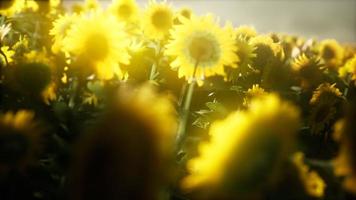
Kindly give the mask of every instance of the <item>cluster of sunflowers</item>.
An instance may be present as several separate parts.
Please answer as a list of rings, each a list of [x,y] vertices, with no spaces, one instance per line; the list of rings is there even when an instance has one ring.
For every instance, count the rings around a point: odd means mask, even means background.
[[[339,200],[356,199],[356,45],[340,44],[334,39],[318,40],[277,33],[259,34],[253,27],[243,25],[235,28],[228,21],[223,25],[213,14],[197,15],[188,8],[174,9],[169,2],[150,0],[143,10],[134,0],[114,0],[104,9],[97,0],[88,0],[68,6],[59,0],[11,0],[0,3],[0,199],[178,199],[244,199],[248,200],[279,199],[322,199]]]

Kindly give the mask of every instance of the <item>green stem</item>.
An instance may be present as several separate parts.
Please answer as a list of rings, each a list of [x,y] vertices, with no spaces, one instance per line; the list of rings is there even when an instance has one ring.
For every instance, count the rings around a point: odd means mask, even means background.
[[[198,66],[198,61],[197,61],[195,66],[194,69],[192,82],[190,83],[189,84],[187,92],[185,96],[183,107],[178,128],[177,137],[177,143],[178,147],[180,147],[186,135],[186,129],[189,117],[191,103],[192,101],[194,90],[196,83],[196,79],[195,77]]]
[[[154,80],[157,68],[156,62],[154,64],[153,62],[153,66],[152,64],[149,80],[151,80],[149,81]]]

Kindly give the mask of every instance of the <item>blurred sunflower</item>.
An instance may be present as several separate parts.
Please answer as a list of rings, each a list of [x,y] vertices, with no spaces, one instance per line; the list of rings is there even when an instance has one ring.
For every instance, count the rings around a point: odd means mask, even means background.
[[[172,38],[166,48],[166,55],[171,56],[175,59],[171,64],[171,68],[178,69],[178,76],[179,78],[184,76],[188,82],[196,80],[199,85],[203,85],[203,80],[207,77],[215,75],[227,76],[224,70],[224,66],[236,68],[239,59],[236,53],[237,49],[234,39],[230,35],[228,31],[220,28],[214,20],[213,16],[209,15],[201,17],[192,16],[192,19],[181,18],[184,24],[175,26],[171,33],[172,34]]]
[[[182,17],[189,19],[190,19],[193,14],[193,11],[189,8],[182,8],[175,14],[174,21],[174,25],[178,25],[183,23],[182,22],[180,19]]]
[[[110,5],[109,9],[113,15],[117,17],[118,20],[125,22],[133,22],[138,19],[139,9],[138,4],[137,6],[136,0],[113,0],[111,5]]]
[[[237,52],[238,58],[239,56],[238,68],[230,68],[226,69],[227,75],[227,80],[230,81],[236,81],[240,75],[245,75],[254,71],[253,67],[252,69],[253,60],[256,56],[255,52],[256,48],[256,47],[252,45],[249,41],[246,36],[237,36],[236,41],[236,45],[238,49]]]
[[[85,0],[84,7],[83,9],[86,11],[95,11],[99,9],[100,9],[100,5],[98,1],[99,0]]]
[[[10,17],[18,13],[29,10],[34,12],[38,11],[39,7],[38,3],[34,0],[13,0],[13,3],[9,2],[11,6],[5,9],[2,9],[1,7],[0,14],[2,15]]]
[[[63,41],[64,39],[67,35],[68,31],[78,18],[79,17],[75,14],[66,14],[64,15],[60,15],[53,23],[53,28],[51,29],[49,34],[52,36],[53,36],[53,40],[52,51],[55,53],[59,53],[63,46]]]
[[[309,122],[312,134],[318,134],[322,132],[334,119],[337,113],[337,107],[338,103],[340,103],[343,98],[342,94],[339,89],[335,87],[336,84],[323,83],[314,91],[310,103],[312,105]]]
[[[302,152],[298,152],[293,155],[292,161],[296,167],[298,171],[299,175],[299,178],[303,184],[306,191],[309,195],[318,198],[324,197],[326,185],[324,181],[319,175],[317,172],[310,170],[308,166],[304,163],[304,155]]]
[[[171,7],[167,4],[166,0],[159,3],[154,0],[150,0],[143,17],[143,28],[146,36],[150,38],[160,40],[164,38],[169,35],[169,30],[173,27],[174,13]]]
[[[257,32],[254,27],[245,25],[240,25],[242,26],[237,27],[235,31],[235,33],[237,36],[238,37],[246,38],[248,40],[256,36],[257,36]]]
[[[20,110],[15,113],[11,112],[7,112],[0,115],[0,170],[4,170],[14,168],[22,170],[28,165],[33,163],[41,148],[41,135],[43,131],[40,127],[38,123],[34,121],[34,113],[26,110]]]
[[[127,49],[130,41],[123,29],[123,25],[117,21],[114,17],[98,14],[94,14],[87,17],[83,17],[77,20],[76,25],[71,27],[63,41],[64,50],[78,57],[76,65],[80,66],[79,70],[87,74],[95,73],[99,79],[108,80],[116,76],[120,79],[124,77],[124,73],[121,69],[119,65],[121,63],[126,65],[130,63],[130,56]]]
[[[356,142],[355,138],[355,124],[354,122],[355,118],[345,118],[340,120],[335,124],[334,129],[334,134],[333,134],[335,141],[340,142],[340,147],[338,155],[333,161],[334,167],[334,172],[336,176],[343,177],[343,187],[348,190],[356,194],[356,170],[355,166],[356,160],[354,159]]]
[[[114,96],[110,105],[103,116],[94,128],[90,129],[89,133],[85,134],[79,144],[77,157],[74,161],[72,181],[73,185],[72,196],[75,200],[89,199],[160,199],[159,197],[169,184],[169,177],[172,172],[170,164],[173,158],[175,133],[176,129],[175,109],[169,99],[164,95],[157,93],[151,85],[145,85],[137,89],[127,88],[122,88],[117,96]]]
[[[275,65],[280,63],[283,58],[284,60],[284,52],[282,46],[279,44],[274,42],[271,37],[263,35],[259,35],[250,39],[250,44],[256,48],[255,52],[256,56],[256,57],[253,58],[253,67],[260,70],[265,68],[268,65]]]
[[[256,84],[251,87],[253,88],[249,88],[246,93],[245,96],[244,100],[243,105],[247,107],[251,104],[252,101],[258,98],[264,98],[264,96],[268,94],[266,91],[257,84]]]
[[[333,70],[337,70],[337,68],[339,68],[343,60],[344,54],[344,50],[343,48],[336,40],[332,39],[327,39],[322,41],[321,41],[319,45],[318,46],[318,53],[319,51],[321,57],[325,63],[328,68]]]
[[[203,199],[227,199],[248,193],[256,193],[262,186],[267,187],[274,182],[282,168],[282,163],[287,160],[293,149],[295,138],[299,124],[299,112],[297,108],[288,103],[282,101],[275,95],[271,94],[262,99],[258,99],[252,102],[249,110],[245,112],[238,111],[231,114],[224,120],[215,122],[211,125],[209,133],[211,137],[210,142],[200,145],[200,156],[189,161],[187,166],[190,173],[183,181],[182,185],[184,189],[191,190],[202,190]]]
[[[295,75],[297,75],[296,79],[300,82],[300,86],[304,89],[309,89],[317,87],[322,81],[323,77],[323,73],[322,66],[319,59],[315,57],[309,57],[304,54],[297,56],[292,62],[291,65],[293,71]]]
[[[340,67],[338,71],[339,73],[339,77],[347,80],[348,79],[348,75],[350,75],[350,80],[354,81],[354,84],[356,84],[356,55],[354,55],[354,57],[347,60],[344,66]]]
[[[14,61],[13,58],[15,54],[15,51],[14,50],[10,50],[8,46],[2,46],[1,49],[2,54],[0,54],[0,60],[3,65],[7,64],[8,63],[12,63]],[[6,57],[6,58],[4,57],[5,55]]]

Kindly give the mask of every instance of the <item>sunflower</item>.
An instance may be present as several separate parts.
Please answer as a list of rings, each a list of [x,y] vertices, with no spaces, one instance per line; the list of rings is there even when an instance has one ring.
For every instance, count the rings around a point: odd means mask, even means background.
[[[15,55],[15,51],[11,50],[10,50],[8,46],[2,46],[1,49],[2,54],[0,54],[0,62],[4,65],[5,65],[7,60],[7,63],[11,63],[15,60],[13,60],[13,56]],[[5,55],[6,57],[6,58],[4,57]]]
[[[320,198],[324,196],[326,185],[324,181],[319,175],[317,172],[310,170],[308,166],[304,163],[304,154],[300,152],[298,152],[293,155],[292,161],[296,167],[299,174],[299,178],[303,184],[306,192],[311,196],[318,198]]]
[[[0,162],[1,170],[8,168],[13,168],[22,169],[33,162],[40,150],[41,143],[40,138],[43,131],[40,127],[38,123],[34,121],[34,113],[30,111],[24,110],[20,110],[15,113],[11,112],[7,112],[3,114],[0,114],[0,152],[1,156]]]
[[[53,23],[53,28],[51,29],[49,34],[52,36],[53,36],[53,40],[52,51],[55,53],[57,53],[62,49],[63,45],[63,41],[66,36],[68,31],[78,18],[79,17],[75,14],[69,15],[71,14],[67,14],[63,15],[60,15]]]
[[[109,8],[109,9],[113,15],[117,17],[118,20],[125,22],[132,22],[136,20],[138,18],[139,8],[135,0],[114,0]]]
[[[323,83],[315,90],[311,99],[310,104],[312,105],[310,117],[309,122],[311,130],[313,134],[321,133],[334,119],[337,113],[337,107],[338,103],[340,103],[343,98],[342,94],[339,89],[335,87],[335,84],[331,85],[328,83]]]
[[[167,96],[156,92],[152,85],[144,85],[137,89],[127,88],[121,88],[118,95],[115,96],[109,107],[96,125],[92,128],[88,134],[83,134],[84,138],[81,139],[78,148],[78,152],[73,169],[73,188],[73,198],[78,200],[91,198],[100,199],[104,196],[108,199],[161,199],[156,196],[161,194],[162,190],[166,188],[169,173],[171,172],[169,164],[173,158],[175,133],[176,129],[175,109],[171,102]],[[93,184],[98,186],[93,187],[89,187]]]
[[[356,85],[356,55],[354,55],[353,58],[348,59],[344,66],[340,67],[338,71],[339,75],[340,78],[347,79],[349,74],[351,79]]]
[[[144,14],[143,19],[143,29],[148,38],[160,40],[164,38],[169,34],[169,30],[173,27],[174,13],[171,7],[165,2],[167,1],[162,1],[161,3],[157,3],[156,0],[150,0],[149,5]]]
[[[333,136],[336,141],[340,143],[340,147],[338,155],[333,161],[334,167],[334,172],[336,176],[343,177],[343,187],[348,190],[356,194],[356,171],[354,166],[356,162],[353,156],[355,151],[354,148],[356,140],[355,141],[354,130],[354,118],[350,119],[351,118],[344,118],[335,123]]]
[[[193,11],[189,8],[181,8],[175,15],[174,20],[174,24],[177,25],[182,24],[182,21],[179,19],[182,17],[189,19],[190,19],[193,14]]]
[[[38,3],[34,0],[14,0],[10,7],[6,8],[7,9],[0,10],[0,14],[3,15],[10,17],[18,13],[29,10],[34,12],[38,11],[39,7]]]
[[[57,93],[56,95],[57,85],[53,82],[51,83],[42,91],[41,95],[44,102],[48,105],[53,101],[57,99]]]
[[[100,5],[98,1],[99,0],[85,0],[84,9],[86,11],[95,11],[99,9],[100,9]]]
[[[206,15],[208,16],[198,17],[193,16],[190,20],[182,17],[183,23],[182,25],[178,25],[171,31],[172,38],[167,46],[166,55],[174,57],[176,59],[171,63],[171,67],[178,70],[178,78],[185,76],[189,83],[193,80],[197,81],[199,85],[202,85],[205,77],[216,75],[220,75],[225,76],[224,66],[235,67],[236,69],[239,59],[236,53],[237,49],[234,39],[230,36],[228,31],[220,28],[216,23],[211,15]]]
[[[127,49],[130,42],[126,34],[123,30],[123,25],[117,21],[114,17],[107,16],[99,14],[95,14],[87,17],[83,17],[77,20],[76,25],[71,27],[63,41],[64,50],[76,56],[77,56],[77,65],[81,66],[84,72],[95,73],[99,79],[110,80],[116,75],[121,79],[124,74],[119,66],[120,63],[125,64],[130,64],[130,56]],[[90,68],[83,68],[88,67]]]
[[[241,74],[244,75],[248,74],[254,71],[252,67],[253,62],[252,62],[256,55],[255,53],[256,47],[252,45],[249,41],[246,36],[237,36],[236,41],[236,45],[238,49],[237,54],[239,58],[238,66],[239,66],[237,69],[233,68],[228,68],[227,71],[228,76],[227,79],[229,81],[236,81],[237,79]]]
[[[250,39],[250,43],[256,48],[255,52],[257,56],[253,58],[253,68],[262,70],[263,69],[268,65],[275,65],[276,63],[280,63],[281,61],[284,57],[284,52],[282,46],[279,44],[274,42],[271,37],[263,35],[259,35]]]
[[[339,68],[343,60],[344,56],[344,50],[343,48],[336,40],[332,39],[328,39],[321,41],[318,47],[318,53],[319,51],[321,57],[325,63],[328,68],[331,69],[335,70],[335,69]]]
[[[182,185],[184,189],[191,190],[203,190],[208,199],[231,199],[231,195],[237,197],[240,191],[245,194],[250,192],[254,193],[260,187],[269,185],[273,183],[282,167],[282,163],[287,160],[294,145],[294,141],[299,124],[299,112],[297,108],[286,102],[281,101],[276,95],[271,94],[262,99],[258,99],[252,102],[248,112],[238,111],[231,114],[224,120],[215,122],[211,125],[209,132],[211,137],[210,142],[205,143],[200,146],[200,156],[189,161],[187,166],[190,173],[183,181]]]
[[[320,84],[322,82],[323,76],[322,64],[321,64],[319,59],[315,57],[311,57],[304,55],[306,54],[301,54],[292,61],[291,66],[293,71],[297,76],[298,81],[300,81],[300,86],[305,89],[314,88]]]
[[[254,27],[245,25],[240,25],[242,26],[237,27],[235,31],[235,34],[239,37],[246,38],[248,40],[253,37],[257,36],[257,32]]]
[[[266,92],[266,91],[257,84],[256,84],[251,87],[253,88],[248,89],[245,95],[245,96],[243,104],[244,106],[248,107],[254,99],[258,98],[262,98],[269,93]]]

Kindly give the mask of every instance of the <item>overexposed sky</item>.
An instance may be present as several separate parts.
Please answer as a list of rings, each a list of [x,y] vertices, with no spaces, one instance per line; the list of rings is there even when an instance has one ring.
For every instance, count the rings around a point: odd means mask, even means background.
[[[209,12],[213,13],[218,16],[223,20],[229,20],[236,26],[244,24],[253,25],[258,31],[263,33],[274,32],[281,32],[297,34],[307,37],[314,37],[319,39],[328,38],[334,38],[342,42],[347,42],[356,43],[356,0],[168,0],[175,8],[186,7],[192,8],[196,13],[201,14]],[[79,2],[82,0],[64,0],[69,5],[74,2]],[[98,0],[105,5],[109,4],[112,0]],[[138,0],[139,3],[143,8],[147,0]]]

